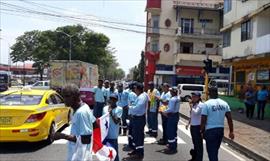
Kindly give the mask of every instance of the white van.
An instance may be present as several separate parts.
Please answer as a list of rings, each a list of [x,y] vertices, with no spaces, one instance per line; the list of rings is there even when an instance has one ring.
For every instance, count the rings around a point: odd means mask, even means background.
[[[183,101],[188,101],[186,100],[191,99],[191,93],[196,91],[201,93],[201,95],[203,95],[204,89],[205,86],[200,84],[178,84],[179,95],[180,97]]]
[[[214,84],[212,85],[218,88],[218,94],[220,95],[224,95],[228,94],[229,90],[229,84],[230,86],[229,80],[223,79],[215,79],[211,80],[212,81],[208,84],[211,84],[209,85]]]

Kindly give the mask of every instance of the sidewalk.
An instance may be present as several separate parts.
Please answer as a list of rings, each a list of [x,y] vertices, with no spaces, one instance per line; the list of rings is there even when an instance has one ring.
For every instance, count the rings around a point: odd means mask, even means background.
[[[233,141],[228,138],[229,131],[227,121],[225,118],[224,140],[226,142],[246,155],[254,159],[254,160],[265,161],[270,160],[270,119],[260,120],[253,119],[253,120],[246,119],[245,114],[238,113],[238,111],[233,110],[232,113],[233,120],[234,126],[235,139]],[[189,111],[189,107],[188,103],[182,103],[180,109],[180,114],[182,118],[188,119],[190,116]]]

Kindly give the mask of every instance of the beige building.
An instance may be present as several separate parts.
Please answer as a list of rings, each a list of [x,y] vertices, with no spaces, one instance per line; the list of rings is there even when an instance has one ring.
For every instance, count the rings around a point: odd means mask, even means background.
[[[224,24],[221,30],[224,36],[223,45],[223,58],[226,64],[233,66],[233,80],[232,80],[235,84],[235,89],[239,90],[240,86],[249,82],[250,82],[257,86],[263,84],[270,85],[269,76],[270,78],[270,0],[244,0],[240,1],[230,0],[224,0]]]
[[[213,60],[214,73],[220,73],[218,68],[222,61],[222,36],[220,32],[223,17],[222,13],[223,1],[217,0],[155,0],[148,0],[146,9],[147,17],[147,29],[145,53],[146,57],[146,65],[145,82],[152,80],[158,84],[165,82],[175,85],[179,83],[204,83],[203,70],[203,61],[208,57]],[[227,70],[225,75],[229,75]]]

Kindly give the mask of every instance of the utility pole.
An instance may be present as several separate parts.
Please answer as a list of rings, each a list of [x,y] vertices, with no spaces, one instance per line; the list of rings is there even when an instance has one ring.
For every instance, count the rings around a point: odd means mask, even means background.
[[[208,56],[207,54],[207,59],[203,61],[205,65],[204,67],[205,75],[205,83],[204,81],[205,87],[205,100],[208,100],[208,95],[209,91],[208,93],[209,78],[209,74],[212,70],[212,60],[208,58]]]

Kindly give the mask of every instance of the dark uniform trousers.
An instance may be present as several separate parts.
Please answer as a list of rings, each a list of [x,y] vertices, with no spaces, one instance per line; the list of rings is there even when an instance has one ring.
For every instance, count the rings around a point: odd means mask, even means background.
[[[218,153],[224,134],[224,128],[213,128],[205,131],[204,135],[206,142],[206,146],[209,158],[209,161],[218,161]]]
[[[193,161],[202,161],[203,159],[203,139],[200,132],[200,125],[191,125],[190,130],[192,138],[192,141],[194,145],[194,149],[196,154],[195,155],[195,160]]]
[[[102,116],[104,105],[105,107],[105,102],[96,102],[95,104],[93,113],[96,118],[98,118]]]
[[[167,142],[167,129],[166,131],[167,127],[167,122],[168,118],[165,116],[161,114],[162,122],[163,133],[162,140],[165,140],[163,141]]]
[[[130,115],[129,117],[129,121],[128,130],[128,146],[133,149],[135,149],[135,144],[133,138],[134,138],[132,133],[133,125],[133,119]]]
[[[144,155],[144,129],[146,122],[146,120],[145,115],[141,116],[134,116],[133,114],[132,119],[132,133],[133,139],[135,146],[135,153],[139,155]]]
[[[166,133],[167,131],[167,136],[169,147],[169,149],[174,150],[178,149],[177,148],[177,133],[179,117],[179,113],[178,112],[176,113],[172,113],[168,114],[167,122]]]

